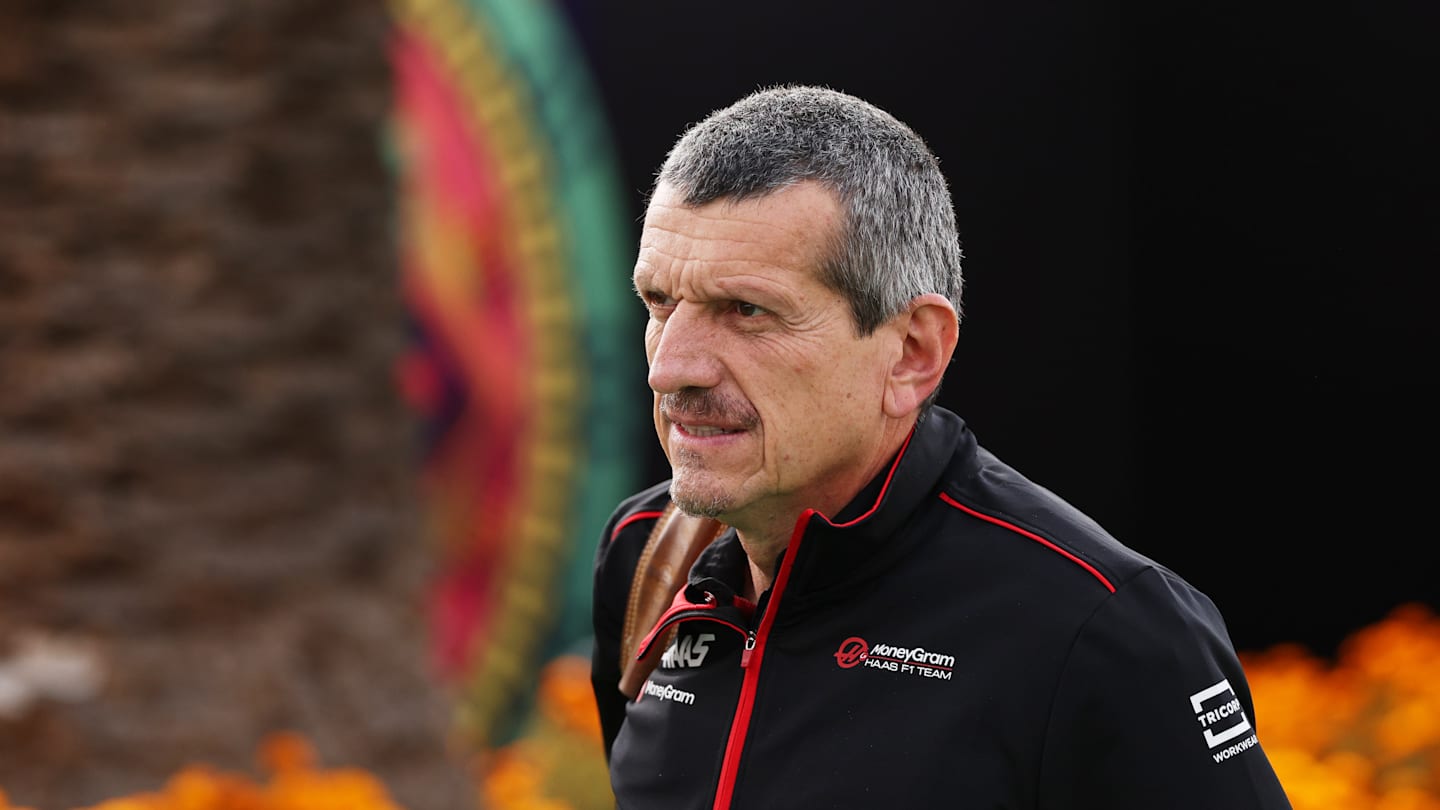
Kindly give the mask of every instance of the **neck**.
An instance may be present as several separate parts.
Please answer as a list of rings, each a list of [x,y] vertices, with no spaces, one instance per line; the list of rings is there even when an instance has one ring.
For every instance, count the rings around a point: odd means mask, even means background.
[[[773,585],[774,577],[778,570],[777,562],[780,556],[788,545],[791,531],[788,527],[782,535],[770,537],[758,537],[752,532],[737,530],[737,535],[748,559],[750,575],[747,582],[743,583],[744,589],[742,596],[752,601],[758,601],[759,596]]]
[[[721,517],[734,528],[749,560],[750,577],[744,597],[753,601],[771,587],[778,570],[777,561],[788,546],[800,515],[809,507],[828,517],[833,517],[857,496],[871,480],[889,465],[909,434],[913,420],[903,430],[889,431],[870,465],[861,468],[858,474],[845,480],[843,486],[831,487],[829,495],[795,499],[783,506],[777,506],[748,514]]]

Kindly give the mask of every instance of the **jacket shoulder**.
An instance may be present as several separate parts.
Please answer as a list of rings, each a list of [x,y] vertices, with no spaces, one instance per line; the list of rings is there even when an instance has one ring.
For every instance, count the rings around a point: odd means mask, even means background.
[[[1029,479],[985,450],[979,450],[977,464],[963,476],[948,477],[941,497],[952,509],[1001,530],[997,542],[1026,549],[1027,553],[1043,548],[1039,557],[1071,570],[1079,581],[1098,586],[1111,593],[1124,583],[1152,568],[1171,573],[1154,560],[1118,540],[1092,518],[1049,489]]]
[[[669,479],[628,496],[617,505],[606,522],[599,541],[601,551],[624,535],[637,534],[645,538],[653,526],[653,522],[661,515],[670,502],[669,491]]]

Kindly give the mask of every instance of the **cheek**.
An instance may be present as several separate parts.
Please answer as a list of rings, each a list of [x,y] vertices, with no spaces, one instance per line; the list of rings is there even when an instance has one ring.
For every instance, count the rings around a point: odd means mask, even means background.
[[[783,341],[758,344],[757,358],[761,359],[760,365],[767,371],[773,382],[778,381],[782,389],[799,390],[827,385],[826,377],[836,368],[836,364],[843,362],[843,353],[849,348],[826,339],[822,335]]]
[[[857,425],[866,423],[880,412],[885,380],[884,366],[869,348],[869,346],[852,346],[850,351],[833,355],[830,361],[817,375],[817,386],[813,395],[820,399],[815,408],[843,421]]]
[[[823,441],[831,427],[853,421],[851,415],[862,408],[870,387],[871,371],[851,358],[832,352],[827,354],[775,365],[770,370],[767,381],[768,416],[780,438],[791,447],[777,449],[785,451]]]

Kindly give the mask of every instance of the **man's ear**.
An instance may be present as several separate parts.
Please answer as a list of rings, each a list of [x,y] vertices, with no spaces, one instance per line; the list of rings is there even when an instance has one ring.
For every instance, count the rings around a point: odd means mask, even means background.
[[[902,350],[889,375],[883,404],[887,417],[900,418],[912,414],[939,385],[952,356],[958,339],[958,319],[954,307],[946,297],[937,293],[920,295],[912,300],[907,311],[899,316],[895,327],[901,330]]]

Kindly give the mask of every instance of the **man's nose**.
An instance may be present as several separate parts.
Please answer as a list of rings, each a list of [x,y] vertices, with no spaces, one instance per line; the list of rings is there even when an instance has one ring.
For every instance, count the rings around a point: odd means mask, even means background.
[[[649,361],[648,383],[654,392],[661,393],[674,393],[686,388],[713,388],[719,384],[721,367],[717,353],[720,349],[719,338],[712,321],[708,318],[704,307],[681,301],[666,320],[655,327],[659,332]]]

